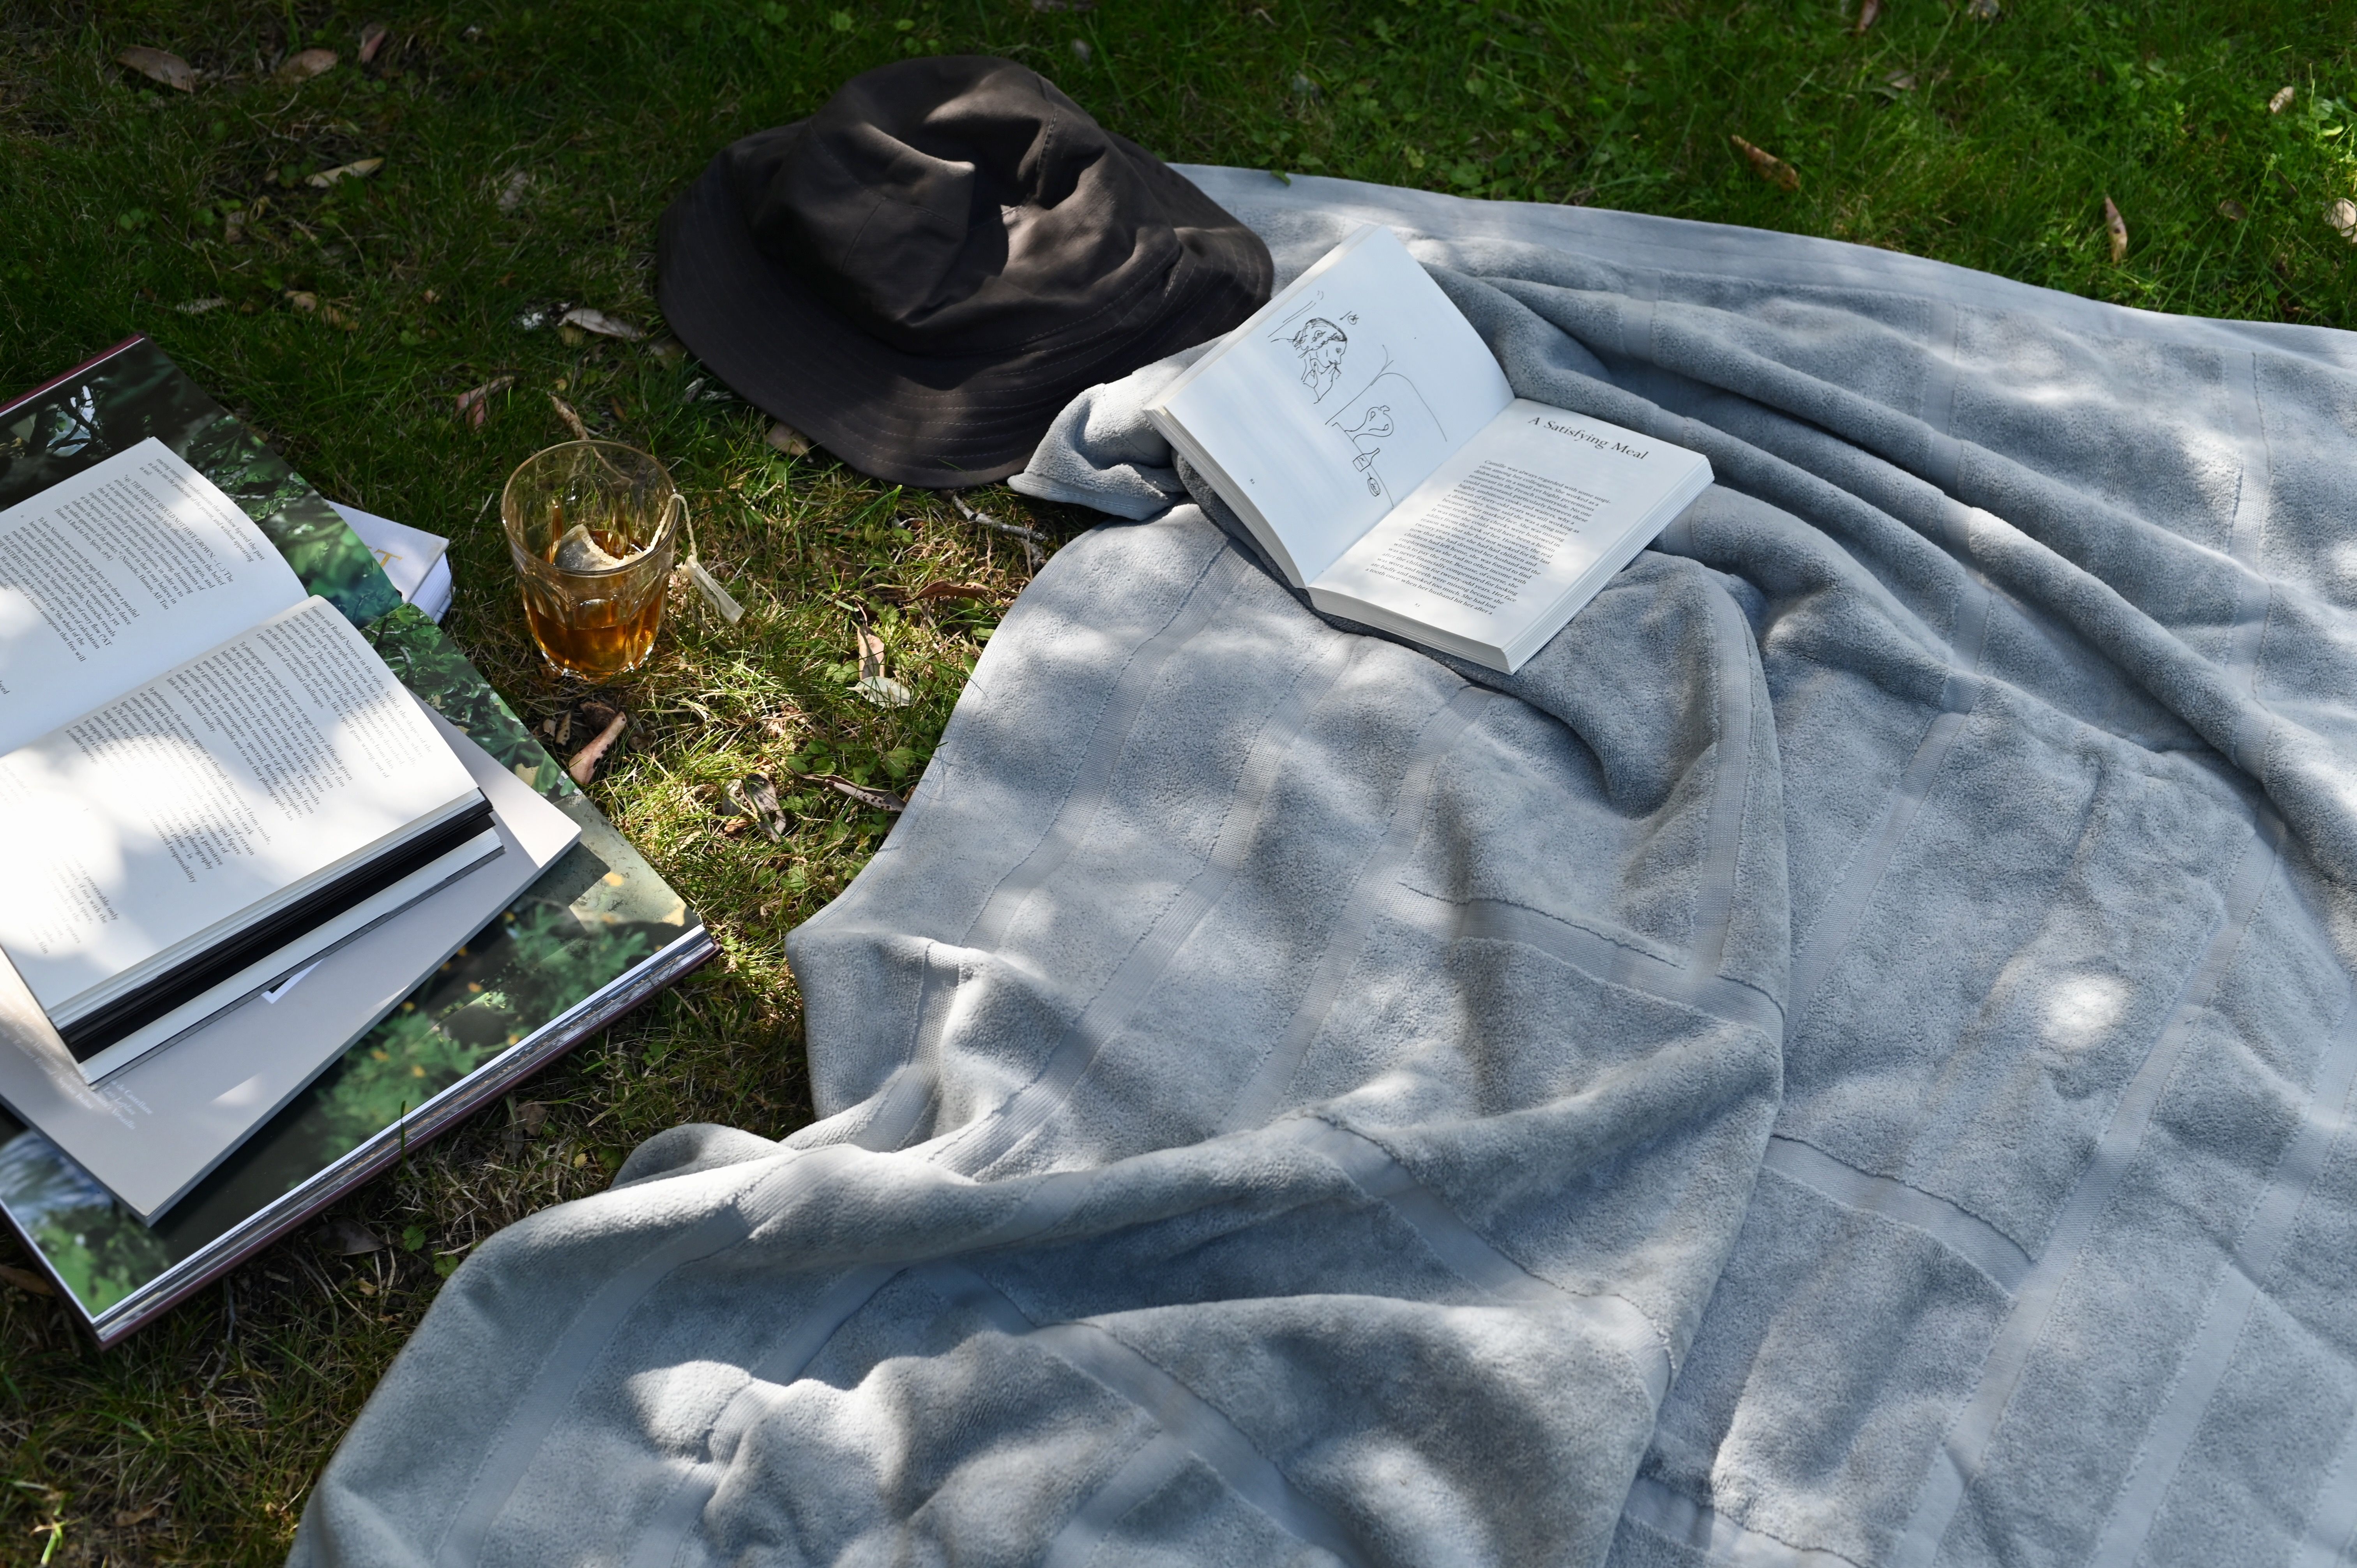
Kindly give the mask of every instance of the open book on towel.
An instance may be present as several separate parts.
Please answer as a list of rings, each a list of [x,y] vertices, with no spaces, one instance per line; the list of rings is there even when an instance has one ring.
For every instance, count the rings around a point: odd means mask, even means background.
[[[153,437],[0,512],[0,946],[92,1082],[501,852],[484,793],[380,656],[332,605],[306,592],[283,556],[235,501]]]
[[[1675,445],[1513,395],[1497,361],[1470,325],[1387,228],[1369,224],[1336,248],[1178,378],[1146,412],[1159,431],[1212,483],[1277,565],[1319,610],[1368,624],[1501,671],[1518,669],[1710,484],[1707,460]]]

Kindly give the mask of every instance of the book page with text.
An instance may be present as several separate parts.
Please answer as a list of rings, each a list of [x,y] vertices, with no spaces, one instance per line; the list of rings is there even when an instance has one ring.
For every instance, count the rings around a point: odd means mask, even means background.
[[[268,538],[224,492],[152,436],[0,514],[0,754],[9,751],[306,598],[307,593]]]
[[[1160,405],[1255,504],[1279,536],[1304,582],[1318,575],[1512,401],[1512,394],[1493,355],[1464,317],[1388,229],[1371,225],[1278,295],[1199,371],[1181,382]]]
[[[392,672],[329,603],[315,596],[0,759],[0,945],[46,1009],[58,1006],[476,792],[471,779]]]
[[[1688,450],[1543,404],[1518,399],[1312,585],[1323,595],[1342,596],[1480,644],[1507,645],[1673,498],[1686,497],[1707,480],[1707,463]]]

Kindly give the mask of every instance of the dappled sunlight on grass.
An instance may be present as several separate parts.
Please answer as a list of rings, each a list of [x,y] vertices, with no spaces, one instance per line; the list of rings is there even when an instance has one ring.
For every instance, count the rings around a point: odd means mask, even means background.
[[[106,1356],[76,1340],[53,1302],[0,1286],[0,1559],[276,1561],[317,1468],[447,1275],[480,1240],[521,1214],[601,1189],[631,1145],[669,1124],[706,1120],[781,1135],[813,1113],[785,933],[842,889],[885,839],[893,819],[844,788],[906,794],[920,775],[991,629],[1034,570],[1023,543],[954,507],[769,445],[769,426],[665,337],[652,297],[653,223],[668,199],[729,139],[807,114],[853,72],[915,52],[1006,53],[1037,67],[1111,126],[1167,157],[1402,183],[1472,196],[1620,207],[1886,245],[2147,308],[2350,325],[2357,253],[2325,217],[2352,183],[2352,33],[2346,6],[2007,3],[1992,23],[1939,0],[1897,0],[1861,35],[1851,6],[1554,0],[1130,0],[1064,6],[925,0],[482,0],[462,6],[15,0],[0,18],[0,384],[29,387],[132,331],[145,331],[330,496],[453,537],[458,596],[447,626],[527,725],[567,752],[587,693],[552,675],[523,632],[491,499],[517,461],[569,434],[556,398],[595,431],[657,452],[688,494],[698,554],[748,611],[737,627],[682,596],[647,667],[597,696],[632,718],[588,792],[716,931],[723,958],[342,1207],[380,1249],[348,1251],[290,1240]],[[1094,520],[987,488],[980,510],[1059,542]],[[2058,1043],[2099,1035],[2110,1004],[2093,979],[2050,1016]],[[754,773],[771,782],[786,824],[777,842],[735,811],[731,792]],[[856,624],[877,639],[907,706],[863,698]],[[114,63],[128,47],[171,50],[195,72],[186,93]],[[636,342],[561,324],[574,306],[650,329]],[[300,81],[279,72],[303,48],[335,50],[338,64]],[[2102,221],[2109,195],[2130,235],[2116,265]],[[1793,174],[1791,189],[1734,147],[1738,135]],[[362,25],[389,29],[363,66]]]

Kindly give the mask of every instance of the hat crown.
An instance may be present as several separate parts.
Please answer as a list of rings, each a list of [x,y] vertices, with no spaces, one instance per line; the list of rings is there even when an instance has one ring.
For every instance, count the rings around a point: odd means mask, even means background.
[[[1045,338],[1115,329],[1180,258],[1181,244],[1131,164],[1086,113],[1034,71],[998,59],[950,57],[901,61],[856,77],[807,122],[739,143],[731,152],[731,179],[757,245],[801,277],[847,320],[904,352],[951,357],[1004,352]]]

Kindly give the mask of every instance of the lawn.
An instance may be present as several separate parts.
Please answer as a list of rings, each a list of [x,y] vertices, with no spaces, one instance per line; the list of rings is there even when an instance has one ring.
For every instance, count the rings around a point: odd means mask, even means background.
[[[729,827],[726,788],[748,774],[834,773],[892,790],[914,781],[995,619],[1034,568],[1022,539],[976,524],[944,497],[878,485],[815,454],[795,457],[664,338],[652,301],[652,224],[667,199],[728,139],[810,113],[846,76],[908,53],[989,51],[1031,63],[1112,126],[1167,157],[1406,184],[1476,196],[1609,206],[1809,233],[1910,252],[2147,309],[2357,326],[2356,253],[2330,213],[2356,187],[2357,4],[1887,0],[1864,28],[1854,0],[1767,4],[1418,0],[593,0],[382,5],[7,0],[0,24],[0,390],[32,385],[134,330],[147,332],[330,495],[454,537],[459,592],[449,627],[528,722],[561,719],[581,697],[542,670],[522,634],[490,499],[522,456],[568,434],[561,410],[666,458],[690,495],[701,554],[749,611],[735,628],[691,605],[676,612],[651,666],[608,693],[635,722],[592,793],[718,934],[724,958],[342,1208],[390,1245],[347,1257],[294,1239],[113,1353],[90,1349],[54,1303],[12,1283],[0,1299],[0,1561],[269,1561],[283,1554],[317,1468],[442,1282],[436,1265],[529,1209],[593,1191],[633,1143],[682,1120],[784,1133],[810,1118],[800,1014],[782,938],[855,875],[889,820],[837,792],[789,788],[784,842]],[[855,691],[855,624],[871,625],[913,702],[877,707]],[[987,488],[968,499],[986,515],[1062,540],[1091,519]],[[199,73],[180,92],[114,63],[135,45],[174,51]],[[554,324],[581,304],[653,329],[633,344]],[[455,411],[459,393],[511,376],[479,427]],[[303,49],[333,50],[337,64],[299,81],[285,68]],[[935,582],[981,585],[985,597],[910,598]],[[315,185],[310,176],[373,158],[376,171]],[[371,22],[388,30],[366,64],[359,38]]]

